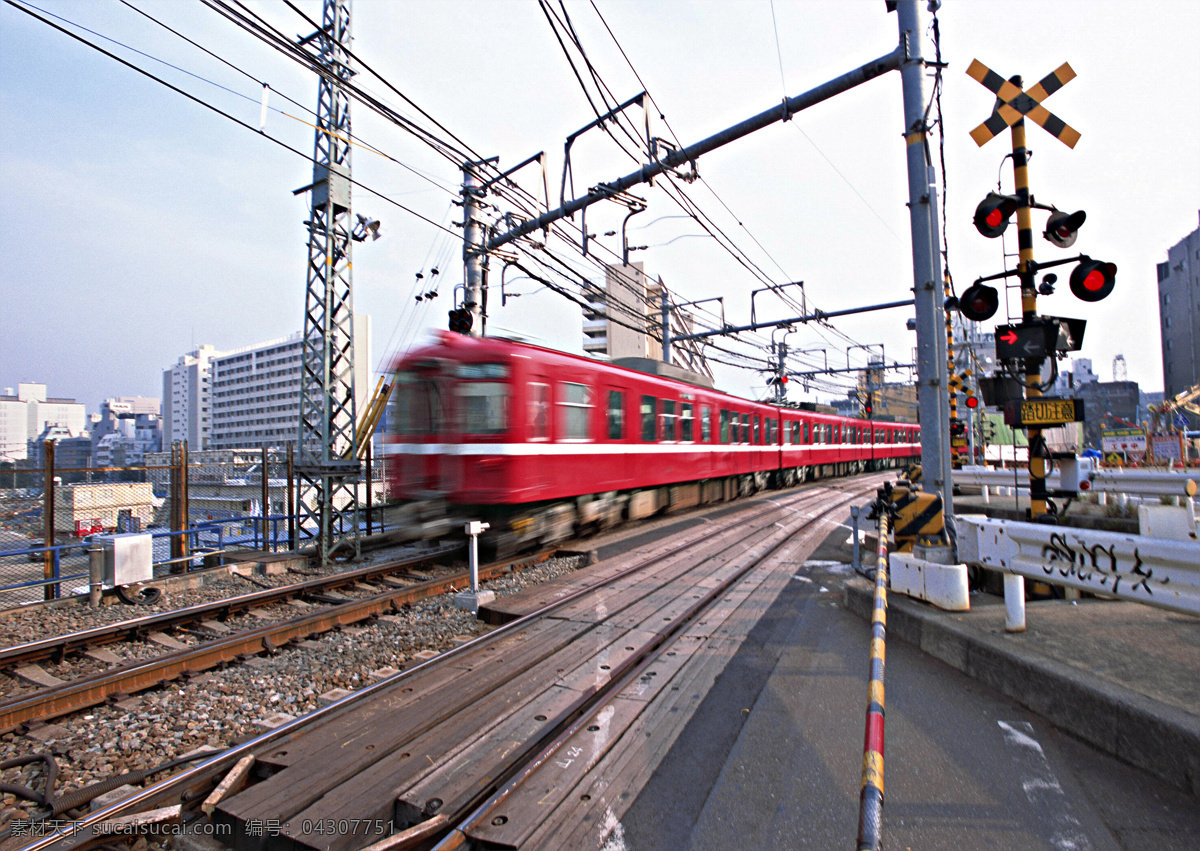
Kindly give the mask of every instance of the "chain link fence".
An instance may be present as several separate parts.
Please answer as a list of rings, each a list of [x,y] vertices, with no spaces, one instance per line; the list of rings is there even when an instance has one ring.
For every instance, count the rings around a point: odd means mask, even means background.
[[[221,557],[236,551],[288,551],[308,546],[316,530],[296,526],[297,479],[287,448],[189,451],[179,443],[167,452],[147,454],[145,466],[124,468],[56,468],[52,446],[48,445],[43,469],[0,470],[0,608],[88,591],[90,548],[98,537],[127,533],[151,534],[153,575],[159,577],[221,563]],[[360,484],[360,506],[377,501],[382,492],[383,471],[381,462],[374,462],[370,471],[374,501],[368,498],[367,482]],[[378,519],[368,524],[368,512],[361,511],[360,531],[384,531]],[[383,517],[377,509],[371,517]]]

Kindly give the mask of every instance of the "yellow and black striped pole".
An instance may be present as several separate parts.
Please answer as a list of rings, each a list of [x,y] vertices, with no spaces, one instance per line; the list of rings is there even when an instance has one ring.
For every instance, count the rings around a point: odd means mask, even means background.
[[[959,385],[955,372],[954,351],[954,339],[951,309],[947,308],[945,312],[947,343],[947,374],[949,378],[949,412],[951,443],[951,459],[953,468],[958,469],[961,465],[961,459],[954,442],[956,436],[954,426],[957,421],[957,393]],[[944,295],[947,303],[951,297],[950,279],[948,273],[944,279]]]
[[[1025,324],[1037,321],[1037,293],[1033,261],[1033,229],[1030,202],[1028,167],[1028,152],[1026,146],[1025,122],[1022,118],[1011,124],[1015,192],[1021,203],[1017,210],[1019,260],[1018,270],[1021,286],[1022,319]],[[1046,466],[1043,450],[1044,442],[1041,428],[1028,429],[1031,516],[1047,514]],[[1044,361],[1043,357],[1025,358],[1026,399],[1041,397],[1041,373]],[[1019,75],[1010,80],[1017,88],[1023,85]]]
[[[879,512],[879,527],[870,655],[869,701],[866,715],[857,847],[858,851],[877,851],[881,848],[884,788],[884,684],[886,619],[887,610],[889,509],[881,492],[878,504]]]

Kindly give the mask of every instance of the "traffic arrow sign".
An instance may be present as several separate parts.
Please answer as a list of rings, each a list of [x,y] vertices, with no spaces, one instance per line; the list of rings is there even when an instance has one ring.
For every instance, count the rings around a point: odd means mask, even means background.
[[[1003,325],[996,327],[996,356],[1001,359],[1043,358],[1052,352],[1057,341],[1058,327],[1057,321],[1052,323],[1041,320],[1011,326]]]

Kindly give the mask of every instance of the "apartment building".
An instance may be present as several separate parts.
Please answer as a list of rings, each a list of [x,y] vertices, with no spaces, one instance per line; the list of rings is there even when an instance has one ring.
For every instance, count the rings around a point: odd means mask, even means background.
[[[210,400],[211,416],[211,433],[204,449],[230,449],[259,446],[280,446],[297,441],[301,390],[302,332],[221,353],[212,360]],[[353,318],[356,407],[360,413],[364,410],[373,388],[370,383],[373,366],[370,345],[370,316],[356,313]]]

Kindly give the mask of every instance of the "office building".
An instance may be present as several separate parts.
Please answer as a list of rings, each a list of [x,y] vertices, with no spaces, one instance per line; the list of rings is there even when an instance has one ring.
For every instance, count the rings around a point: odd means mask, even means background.
[[[1200,227],[1168,250],[1168,260],[1157,265],[1164,390],[1164,395],[1168,399],[1200,383]]]
[[[19,383],[16,395],[7,387],[0,396],[0,460],[13,462],[27,460],[29,442],[45,432],[48,426],[59,427],[51,433],[58,435],[80,436],[84,434],[88,423],[84,404],[71,399],[48,397],[46,385],[34,382]]]

